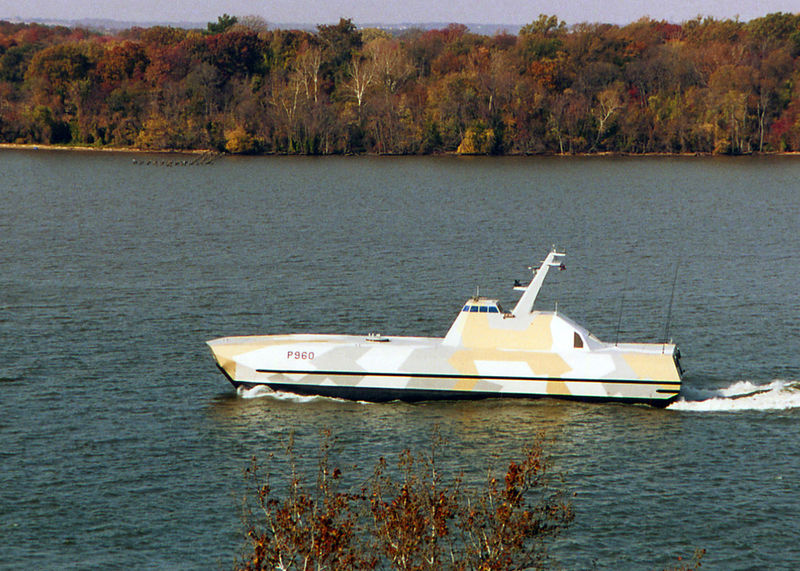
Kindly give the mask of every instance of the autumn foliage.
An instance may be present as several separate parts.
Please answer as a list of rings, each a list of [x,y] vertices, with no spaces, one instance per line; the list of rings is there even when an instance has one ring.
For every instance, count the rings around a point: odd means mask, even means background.
[[[289,464],[288,486],[272,487],[277,474],[263,473],[255,458],[246,475],[253,491],[245,503],[246,551],[237,568],[245,570],[300,569],[497,570],[543,568],[547,561],[546,544],[572,523],[573,515],[567,493],[555,485],[541,446],[541,438],[524,451],[521,461],[510,461],[502,477],[489,472],[484,486],[468,486],[457,476],[446,478],[440,467],[443,442],[436,436],[429,452],[416,455],[404,450],[395,467],[381,457],[371,476],[356,486],[344,487],[345,475],[331,464],[330,455],[333,439],[326,433],[322,442],[316,481],[311,485],[301,476],[293,445],[288,446]]]
[[[477,35],[460,25],[392,34],[378,29],[358,29],[349,19],[311,31],[272,29],[256,18],[222,17],[202,31],[168,27],[134,28],[108,35],[80,29],[0,22],[0,142],[173,149],[206,149],[224,152],[314,154],[355,153],[414,154],[448,152],[476,154],[577,153],[741,153],[800,150],[800,15],[775,13],[746,22],[697,18],[680,24],[644,19],[624,26],[586,23],[568,27],[556,17],[543,15],[514,34]]]

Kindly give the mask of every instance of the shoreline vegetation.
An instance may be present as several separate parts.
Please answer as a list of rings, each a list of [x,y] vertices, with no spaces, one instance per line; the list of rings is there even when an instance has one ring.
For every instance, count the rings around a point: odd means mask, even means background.
[[[719,156],[728,156],[740,158],[757,157],[800,157],[800,151],[768,151],[744,153],[733,155],[721,155],[709,152],[689,152],[677,153],[661,152],[637,153],[606,151],[597,151],[589,153],[541,153],[537,154],[529,153],[508,153],[501,155],[489,155],[485,153],[474,153],[440,152],[421,155],[382,153],[365,153],[351,154],[346,156],[369,156],[389,158],[398,157],[424,156],[439,157],[453,157],[498,156],[523,158],[528,157],[556,157],[567,158],[590,157],[633,157],[650,158],[654,157],[699,158]],[[159,154],[214,155],[221,156],[234,154],[206,148],[191,149],[157,148],[150,149],[130,147],[45,144],[33,143],[0,143],[0,150],[47,151],[88,153]],[[270,152],[262,152],[252,156],[301,156],[297,154],[291,155],[286,153]]]
[[[374,155],[643,156],[792,155],[800,152],[800,14],[773,13],[747,22],[699,17],[679,24],[645,18],[624,26],[584,23],[568,27],[555,16],[541,15],[514,35],[502,32],[490,36],[475,34],[459,23],[432,30],[412,29],[394,33],[374,28],[360,29],[344,17],[335,25],[319,25],[316,32],[273,29],[261,18],[223,15],[200,30],[158,26],[101,33],[86,29],[0,21],[0,148],[133,152],[162,152],[275,155]]]

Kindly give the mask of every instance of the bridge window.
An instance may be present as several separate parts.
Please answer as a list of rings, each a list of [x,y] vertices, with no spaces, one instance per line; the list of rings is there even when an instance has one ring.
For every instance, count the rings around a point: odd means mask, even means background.
[[[574,332],[574,348],[583,348],[584,346],[583,341],[580,335],[576,332]]]
[[[471,305],[467,304],[462,308],[462,312],[483,313],[502,313],[502,310],[498,306],[494,305]]]

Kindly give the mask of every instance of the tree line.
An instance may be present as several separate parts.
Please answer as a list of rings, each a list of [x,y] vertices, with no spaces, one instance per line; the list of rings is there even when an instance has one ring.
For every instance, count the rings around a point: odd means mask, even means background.
[[[476,154],[619,153],[742,153],[800,151],[800,14],[773,13],[747,22],[699,17],[679,24],[643,19],[624,26],[586,23],[568,27],[555,16],[542,15],[515,34],[477,35],[457,23],[435,30],[414,29],[395,34],[377,29],[358,29],[348,18],[312,31],[270,29],[261,18],[223,16],[203,30],[156,26],[102,34],[84,29],[0,21],[0,141],[10,143],[63,144],[151,149],[208,149],[237,153],[332,154],[347,153],[418,154],[450,152]]]

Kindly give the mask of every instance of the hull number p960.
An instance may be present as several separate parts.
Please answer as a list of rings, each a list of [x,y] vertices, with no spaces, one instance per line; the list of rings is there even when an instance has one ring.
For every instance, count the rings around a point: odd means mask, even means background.
[[[316,354],[312,351],[297,351],[289,350],[287,353],[287,359],[308,360],[313,360]]]

